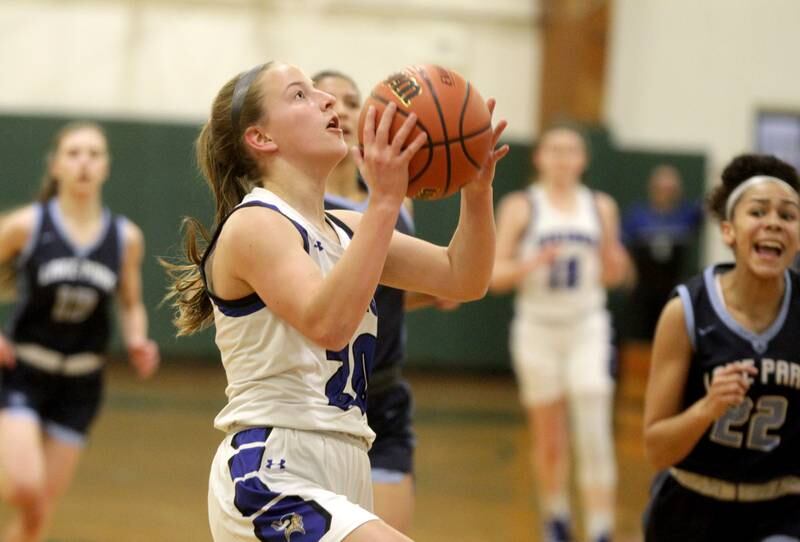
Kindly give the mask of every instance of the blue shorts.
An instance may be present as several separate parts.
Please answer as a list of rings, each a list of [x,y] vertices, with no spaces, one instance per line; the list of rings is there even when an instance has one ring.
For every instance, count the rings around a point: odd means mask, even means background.
[[[403,380],[398,380],[389,387],[368,395],[367,412],[369,425],[376,434],[376,438],[369,452],[374,481],[381,481],[382,476],[393,473],[408,474],[413,473],[413,454],[415,446],[415,437],[412,426],[413,403],[409,384]]]
[[[16,367],[12,368],[4,367],[0,373],[0,409],[6,409],[24,414],[31,414],[37,416],[45,429],[51,436],[70,443],[82,444],[98,412],[103,397],[103,374],[102,369],[86,375],[68,376],[46,372],[27,364],[22,359],[17,359]]]
[[[645,542],[722,542],[735,541],[739,542],[786,541],[800,539],[800,495],[791,495],[769,500],[752,502],[724,501],[702,495],[684,487],[670,475],[662,472],[654,485],[652,500],[648,507],[645,519]]]

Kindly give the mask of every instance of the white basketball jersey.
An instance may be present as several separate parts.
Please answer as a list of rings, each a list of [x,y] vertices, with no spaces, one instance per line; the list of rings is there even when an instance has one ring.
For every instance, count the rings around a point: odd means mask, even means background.
[[[601,265],[599,249],[602,230],[592,191],[582,185],[577,188],[575,209],[569,212],[562,211],[550,203],[544,190],[534,184],[526,192],[530,199],[532,217],[520,243],[519,258],[525,258],[540,251],[544,247],[552,246],[556,247],[556,257],[551,265],[542,265],[527,276],[518,288],[515,304],[516,316],[537,321],[561,322],[577,318],[589,311],[604,310],[607,295],[601,281]]]
[[[249,427],[269,426],[318,431],[333,431],[353,435],[371,443],[375,435],[368,425],[365,413],[367,378],[371,365],[377,331],[377,313],[374,302],[365,311],[365,315],[349,345],[340,352],[327,351],[314,343],[273,313],[254,293],[240,300],[222,300],[212,295],[216,332],[216,343],[220,351],[227,378],[226,394],[229,401],[215,419],[215,427],[229,433]],[[263,212],[279,212],[292,222],[303,238],[304,248],[326,276],[339,259],[351,240],[344,228],[329,220],[338,235],[339,243],[333,242],[295,210],[274,194],[262,188],[255,188],[237,208],[248,206],[266,207]]]

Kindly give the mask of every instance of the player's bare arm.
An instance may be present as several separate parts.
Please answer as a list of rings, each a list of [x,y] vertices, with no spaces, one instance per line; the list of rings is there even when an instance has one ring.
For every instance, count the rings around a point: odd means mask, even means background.
[[[711,424],[731,406],[740,403],[749,386],[748,380],[742,374],[752,375],[756,373],[755,367],[739,364],[732,364],[715,373],[707,395],[681,412],[681,404],[690,362],[692,349],[685,327],[683,302],[677,296],[666,305],[657,327],[647,388],[644,417],[644,438],[646,455],[654,468],[663,468],[676,464],[689,454]]]
[[[618,206],[611,196],[602,192],[596,192],[595,197],[602,227],[601,251],[602,267],[602,281],[608,287],[614,287],[633,282],[633,267],[626,250],[620,241],[620,223]]]
[[[130,361],[141,378],[150,378],[158,368],[160,358],[157,345],[148,338],[148,319],[142,296],[142,286],[141,269],[144,252],[144,238],[140,228],[131,222],[125,220],[123,236],[125,243],[119,289],[119,310],[122,332]]]

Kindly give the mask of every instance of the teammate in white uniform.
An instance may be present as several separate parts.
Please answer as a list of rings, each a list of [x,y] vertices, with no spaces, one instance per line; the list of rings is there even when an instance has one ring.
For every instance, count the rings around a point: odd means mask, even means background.
[[[618,238],[618,212],[615,202],[606,194],[593,192],[579,182],[587,162],[585,143],[579,130],[562,124],[544,131],[534,154],[539,181],[527,189],[507,195],[501,203],[498,219],[497,255],[491,289],[498,292],[517,288],[514,319],[511,326],[511,353],[532,435],[532,461],[537,475],[546,541],[570,540],[568,483],[569,457],[568,429],[571,425],[578,462],[578,475],[586,512],[588,539],[594,542],[609,540],[613,529],[615,473],[611,419],[612,376],[609,369],[612,355],[609,317],[605,308],[606,286],[621,281],[630,265]]]
[[[351,211],[323,212],[325,179],[347,152],[331,95],[316,89],[310,79],[295,66],[269,62],[229,80],[216,97],[211,114],[198,139],[198,160],[216,198],[216,232],[202,259],[194,238],[200,223],[190,220],[187,235],[187,264],[170,266],[179,333],[191,333],[213,322],[228,381],[228,403],[214,423],[227,433],[212,464],[209,488],[209,517],[214,541],[396,541],[408,539],[372,514],[368,448],[374,436],[365,416],[369,372],[376,336],[376,308],[371,298],[378,283],[459,300],[480,298],[488,288],[494,256],[494,227],[491,184],[496,161],[507,153],[506,145],[491,152],[479,178],[463,189],[460,222],[448,247],[440,247],[393,231],[408,183],[408,163],[425,138],[408,139],[417,117],[411,114],[391,141],[388,132],[396,109],[390,105],[379,120],[372,107],[366,117],[363,154],[353,151],[371,195],[364,215]],[[496,143],[506,124],[500,121],[494,133]]]

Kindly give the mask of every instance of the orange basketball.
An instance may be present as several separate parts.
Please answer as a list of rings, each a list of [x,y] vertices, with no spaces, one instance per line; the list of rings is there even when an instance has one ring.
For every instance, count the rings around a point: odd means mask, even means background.
[[[376,86],[365,101],[359,121],[359,141],[363,146],[363,127],[368,106],[373,105],[377,111],[376,124],[386,106],[392,100],[398,107],[390,132],[392,138],[411,111],[417,115],[416,128],[405,141],[412,142],[420,130],[428,135],[427,141],[409,163],[408,197],[422,199],[437,199],[450,196],[476,177],[491,148],[492,130],[490,113],[482,97],[473,86],[456,72],[436,65],[407,66],[402,72],[393,74]]]

